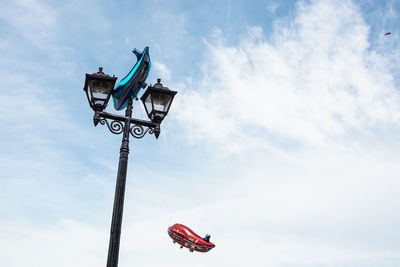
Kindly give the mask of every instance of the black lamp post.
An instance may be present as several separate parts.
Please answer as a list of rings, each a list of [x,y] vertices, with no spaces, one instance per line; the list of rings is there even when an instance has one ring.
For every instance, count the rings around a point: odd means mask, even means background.
[[[153,134],[158,138],[160,131],[160,125],[162,121],[168,113],[171,104],[174,97],[177,92],[169,90],[167,87],[163,87],[159,78],[154,86],[149,86],[141,98],[143,102],[150,121],[141,120],[132,118],[132,99],[129,99],[124,116],[117,115],[109,113],[103,111],[106,107],[112,93],[117,77],[111,77],[103,73],[103,68],[99,68],[99,72],[92,74],[86,74],[84,90],[86,93],[90,106],[95,113],[93,120],[96,127],[99,123],[103,125],[106,124],[110,131],[114,134],[123,134],[121,146],[116,185],[111,227],[110,238],[107,262],[107,267],[118,267],[118,261],[119,249],[123,210],[129,149],[129,137],[130,133],[134,138],[142,138],[146,133]]]

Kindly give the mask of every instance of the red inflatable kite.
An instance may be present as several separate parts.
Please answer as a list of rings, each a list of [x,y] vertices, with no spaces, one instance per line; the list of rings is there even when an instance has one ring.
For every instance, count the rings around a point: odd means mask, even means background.
[[[202,238],[191,230],[191,229],[181,224],[175,224],[168,228],[168,235],[172,238],[174,243],[177,243],[181,245],[181,248],[186,247],[190,250],[190,252],[196,251],[201,252],[207,252],[216,246],[213,243],[209,242],[210,237],[211,236],[207,234],[204,238]]]

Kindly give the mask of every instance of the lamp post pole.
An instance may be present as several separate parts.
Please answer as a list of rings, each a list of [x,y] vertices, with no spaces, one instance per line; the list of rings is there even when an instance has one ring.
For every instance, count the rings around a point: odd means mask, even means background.
[[[123,136],[121,144],[117,178],[115,192],[112,220],[111,225],[109,246],[107,262],[107,267],[117,267],[118,263],[120,240],[122,222],[124,201],[125,190],[127,170],[129,147],[130,118],[132,117],[132,99],[129,99],[128,105],[126,109],[125,116],[127,118],[124,125]]]
[[[129,136],[139,139],[145,136],[147,133],[154,134],[157,139],[160,134],[160,125],[164,118],[168,113],[171,104],[174,97],[177,92],[163,86],[160,82],[161,80],[157,78],[157,84],[148,86],[141,98],[143,102],[148,117],[150,121],[132,118],[132,99],[130,95],[125,97],[129,97],[128,102],[124,116],[109,113],[104,111],[111,96],[115,82],[118,77],[111,77],[103,72],[103,68],[99,68],[99,72],[91,74],[86,74],[84,89],[90,106],[94,112],[93,122],[96,127],[99,123],[107,126],[111,133],[116,134],[123,134],[121,145],[113,209],[111,225],[109,247],[106,267],[118,267],[118,263],[120,240],[123,212],[124,199],[126,182],[129,147]]]

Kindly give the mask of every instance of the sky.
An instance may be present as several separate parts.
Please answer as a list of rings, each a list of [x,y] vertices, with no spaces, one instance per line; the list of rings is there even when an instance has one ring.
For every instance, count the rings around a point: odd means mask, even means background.
[[[142,139],[131,139],[119,262],[119,266],[235,266],[273,267],[346,266],[399,266],[400,260],[400,175],[400,42],[399,20],[400,2],[371,0],[247,1],[242,0],[192,1],[173,0],[97,1],[3,0],[0,11],[0,124],[0,265],[6,267],[101,266],[106,264],[110,226],[121,136],[111,134],[104,125],[93,126],[93,112],[89,107],[83,88],[86,73],[95,73],[101,66],[107,74],[123,78],[137,61],[132,49],[149,46],[152,68],[146,83],[154,84],[159,77],[164,85],[178,92],[168,115],[161,125],[160,139],[148,134]],[[202,236],[208,233],[216,247],[208,253],[192,253],[174,244],[167,234],[167,228],[175,223],[185,224]],[[141,101],[134,101],[135,118],[147,119]],[[106,111],[123,115],[109,104]]]

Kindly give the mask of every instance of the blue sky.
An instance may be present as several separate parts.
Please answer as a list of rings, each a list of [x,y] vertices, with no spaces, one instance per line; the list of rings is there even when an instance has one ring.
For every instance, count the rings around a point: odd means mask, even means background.
[[[105,266],[121,136],[112,135],[105,126],[93,127],[91,111],[83,91],[85,73],[94,73],[101,65],[107,74],[123,78],[137,59],[131,51],[149,46],[152,68],[147,83],[154,83],[159,76],[165,85],[178,92],[169,114],[162,124],[160,139],[150,135],[139,140],[131,139],[128,174],[119,266],[397,266],[400,261],[399,207],[400,169],[399,18],[400,3],[395,1],[313,0],[309,1],[162,1],[75,1],[5,0],[0,11],[0,69],[2,85],[0,92],[1,147],[0,156],[0,266]],[[173,244],[165,229],[176,222],[186,224],[201,235],[210,234],[216,248],[206,254],[190,253]],[[134,102],[134,116],[145,119],[144,109],[140,102]],[[118,113],[109,105],[108,111]]]

